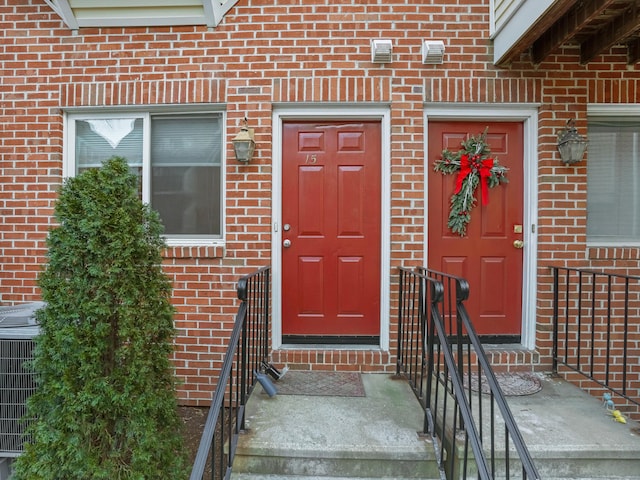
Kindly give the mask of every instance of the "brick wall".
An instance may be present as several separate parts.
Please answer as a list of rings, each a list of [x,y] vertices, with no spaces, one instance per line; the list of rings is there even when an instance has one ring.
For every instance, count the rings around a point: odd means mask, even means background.
[[[362,102],[389,105],[391,118],[391,251],[392,280],[397,266],[423,264],[424,172],[431,159],[424,159],[424,102],[527,103],[539,105],[538,170],[539,187],[538,250],[539,267],[537,343],[543,368],[550,344],[549,265],[613,267],[636,272],[640,264],[639,249],[587,249],[586,244],[586,164],[566,168],[558,160],[556,135],[568,118],[576,117],[579,130],[586,130],[586,103],[632,103],[640,101],[638,68],[626,68],[626,50],[616,47],[588,65],[580,66],[578,48],[564,47],[535,69],[525,56],[506,69],[493,68],[489,29],[489,0],[370,2],[336,2],[332,0],[242,0],[212,32],[203,27],[85,28],[75,37],[42,0],[7,0],[0,5],[2,83],[0,87],[2,116],[0,223],[0,301],[10,303],[38,299],[36,277],[45,257],[45,241],[57,189],[62,182],[63,110],[69,107],[217,103],[227,106],[227,147],[246,114],[256,132],[257,160],[244,167],[230,160],[226,166],[226,241],[224,247],[171,247],[166,253],[165,270],[173,277],[178,330],[175,363],[184,383],[180,392],[184,403],[199,403],[208,398],[236,307],[235,280],[243,274],[271,262],[271,126],[273,105],[304,102],[355,103]],[[343,369],[370,368],[392,371],[394,358],[386,353],[329,352],[280,351],[275,360],[308,366],[331,362]],[[442,39],[446,45],[445,65],[421,65],[420,42],[425,38]],[[394,61],[389,66],[370,63],[370,38],[392,38]],[[390,335],[393,342],[395,294],[392,290]]]

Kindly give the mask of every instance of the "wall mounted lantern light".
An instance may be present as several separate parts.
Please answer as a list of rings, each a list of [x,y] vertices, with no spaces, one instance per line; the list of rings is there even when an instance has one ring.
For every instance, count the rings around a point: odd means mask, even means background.
[[[372,63],[392,63],[392,41],[387,39],[371,39],[371,59]]]
[[[559,133],[557,146],[560,153],[562,164],[570,165],[581,161],[588,144],[588,141],[577,132],[574,119],[570,119],[563,130]]]
[[[246,117],[245,117],[240,131],[232,141],[235,155],[237,161],[244,163],[250,162],[254,152],[255,146],[254,133],[254,129],[248,127],[248,122]]]
[[[422,64],[442,64],[445,50],[445,46],[443,41],[424,40],[422,44],[422,50],[421,48],[422,58]]]

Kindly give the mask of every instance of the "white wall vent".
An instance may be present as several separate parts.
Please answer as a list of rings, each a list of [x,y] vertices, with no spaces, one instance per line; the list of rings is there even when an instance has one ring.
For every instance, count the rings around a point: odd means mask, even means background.
[[[443,41],[425,40],[422,45],[422,64],[442,64],[445,50],[445,46]]]
[[[371,61],[374,63],[392,63],[392,41],[385,39],[371,39]]]

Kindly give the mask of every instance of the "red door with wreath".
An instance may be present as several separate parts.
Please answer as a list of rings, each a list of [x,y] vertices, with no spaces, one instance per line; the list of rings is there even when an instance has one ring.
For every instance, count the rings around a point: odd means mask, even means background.
[[[428,162],[431,170],[428,175],[428,264],[430,268],[466,278],[470,286],[470,296],[465,306],[479,334],[494,337],[496,341],[514,341],[520,339],[522,324],[523,249],[523,124],[518,122],[485,122],[429,121]],[[434,170],[434,162],[443,158],[442,151],[447,149],[459,161],[463,142],[467,142],[473,136],[490,149],[490,154],[484,157],[484,162],[477,163],[478,183],[474,193],[476,200],[475,206],[470,209],[463,207],[464,188],[459,190],[456,205],[461,212],[453,212],[453,230],[450,225],[451,199],[457,187],[463,187],[463,177],[474,171],[472,150],[468,156],[469,161],[462,160],[462,169],[456,164],[447,175]],[[497,159],[500,166],[506,167],[504,174],[508,182],[483,190],[483,183],[489,181],[491,159]],[[463,218],[466,212],[470,218],[466,226]],[[481,135],[487,128],[483,143]]]
[[[380,330],[381,192],[381,126],[379,122],[357,121],[338,122],[285,122],[283,126],[282,192],[282,323],[283,341],[290,343],[378,343]]]

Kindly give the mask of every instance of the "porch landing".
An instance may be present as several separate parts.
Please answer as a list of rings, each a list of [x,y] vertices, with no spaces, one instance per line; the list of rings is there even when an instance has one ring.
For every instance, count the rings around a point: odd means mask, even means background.
[[[380,479],[439,479],[431,443],[417,433],[422,429],[423,417],[419,404],[405,381],[395,380],[389,374],[362,374],[366,397],[344,397],[277,395],[270,399],[258,386],[247,406],[247,433],[240,438],[233,468],[232,480],[317,479],[375,478]],[[614,422],[599,401],[564,381],[542,376],[542,390],[532,395],[506,397],[543,479],[610,479],[640,480],[640,424],[630,421],[626,424]]]

